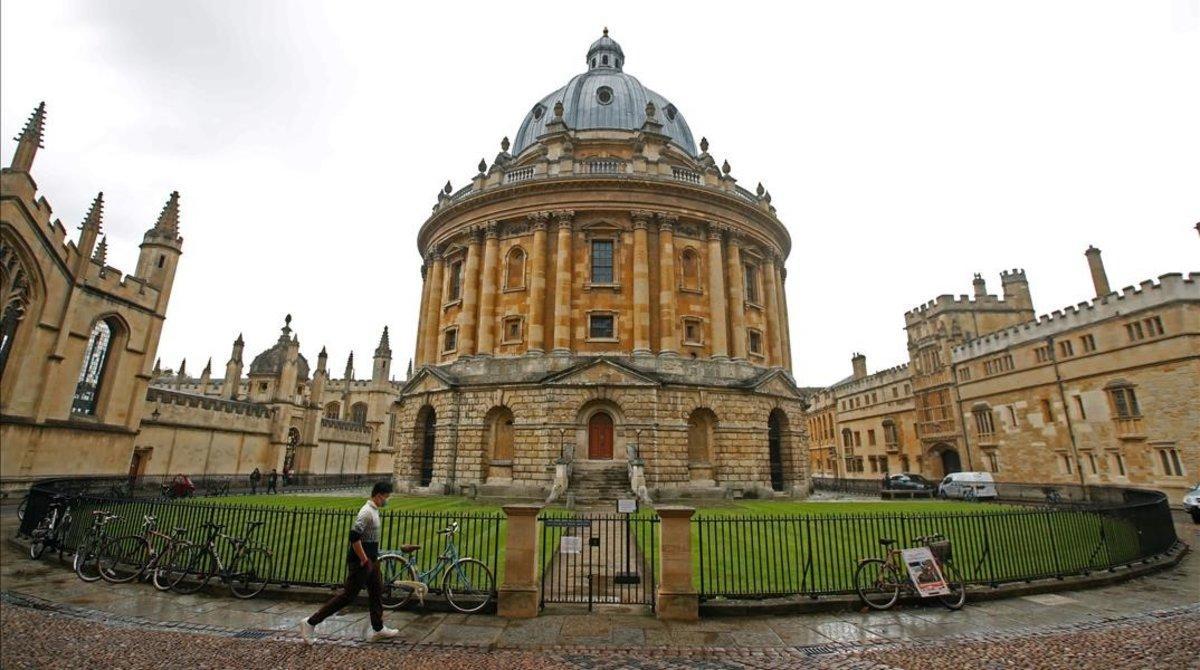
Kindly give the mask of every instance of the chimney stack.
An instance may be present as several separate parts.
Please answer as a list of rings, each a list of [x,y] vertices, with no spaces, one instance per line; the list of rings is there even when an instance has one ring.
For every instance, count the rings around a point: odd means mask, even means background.
[[[1108,295],[1111,291],[1101,257],[1101,251],[1093,246],[1089,246],[1085,253],[1089,267],[1095,291],[1096,297],[1102,297]]]
[[[860,353],[855,353],[852,359],[853,375],[853,379],[861,379],[867,376],[866,356]]]

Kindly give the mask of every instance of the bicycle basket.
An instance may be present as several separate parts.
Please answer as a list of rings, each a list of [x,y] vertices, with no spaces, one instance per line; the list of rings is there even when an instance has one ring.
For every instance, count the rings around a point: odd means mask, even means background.
[[[952,554],[951,543],[947,540],[942,540],[929,543],[929,547],[932,553],[941,564],[951,560]]]

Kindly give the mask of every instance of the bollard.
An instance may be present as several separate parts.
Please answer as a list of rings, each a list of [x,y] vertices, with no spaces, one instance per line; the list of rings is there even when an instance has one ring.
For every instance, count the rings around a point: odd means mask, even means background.
[[[694,621],[699,619],[699,598],[693,583],[691,547],[690,520],[695,512],[695,508],[679,506],[660,506],[655,509],[660,518],[661,534],[660,556],[661,578],[658,588],[656,610],[659,620]]]
[[[502,507],[507,519],[507,542],[505,552],[505,571],[504,582],[499,590],[498,615],[507,618],[532,618],[538,615],[540,596],[540,583],[538,579],[538,547],[537,516],[542,508],[540,504],[530,505],[510,505]]]

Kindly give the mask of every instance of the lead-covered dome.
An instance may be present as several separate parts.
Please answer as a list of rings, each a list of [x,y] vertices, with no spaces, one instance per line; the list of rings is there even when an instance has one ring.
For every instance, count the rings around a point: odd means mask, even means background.
[[[545,132],[546,123],[552,119],[555,102],[563,102],[563,121],[571,130],[611,129],[632,131],[640,129],[646,120],[646,104],[652,101],[657,109],[656,120],[663,124],[661,133],[670,137],[670,141],[694,157],[698,155],[690,129],[678,108],[661,95],[645,87],[634,77],[623,72],[625,56],[619,44],[609,36],[606,28],[603,36],[592,44],[587,53],[588,70],[574,77],[564,86],[544,97],[528,112],[515,137],[511,153],[518,155],[535,142],[537,137]]]
[[[287,353],[287,348],[293,343],[290,326],[291,317],[289,313],[285,320],[285,325],[277,342],[270,348],[257,355],[250,364],[250,375],[278,375],[282,369]],[[308,380],[310,370],[308,362],[302,354],[297,354],[297,370],[298,380]]]

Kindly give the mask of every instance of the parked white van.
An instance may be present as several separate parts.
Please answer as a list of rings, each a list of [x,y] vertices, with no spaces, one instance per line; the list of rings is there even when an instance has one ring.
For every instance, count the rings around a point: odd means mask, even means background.
[[[988,499],[995,498],[997,494],[994,480],[990,472],[958,472],[947,475],[941,482],[938,489],[938,497],[963,499],[970,497],[978,499]]]

